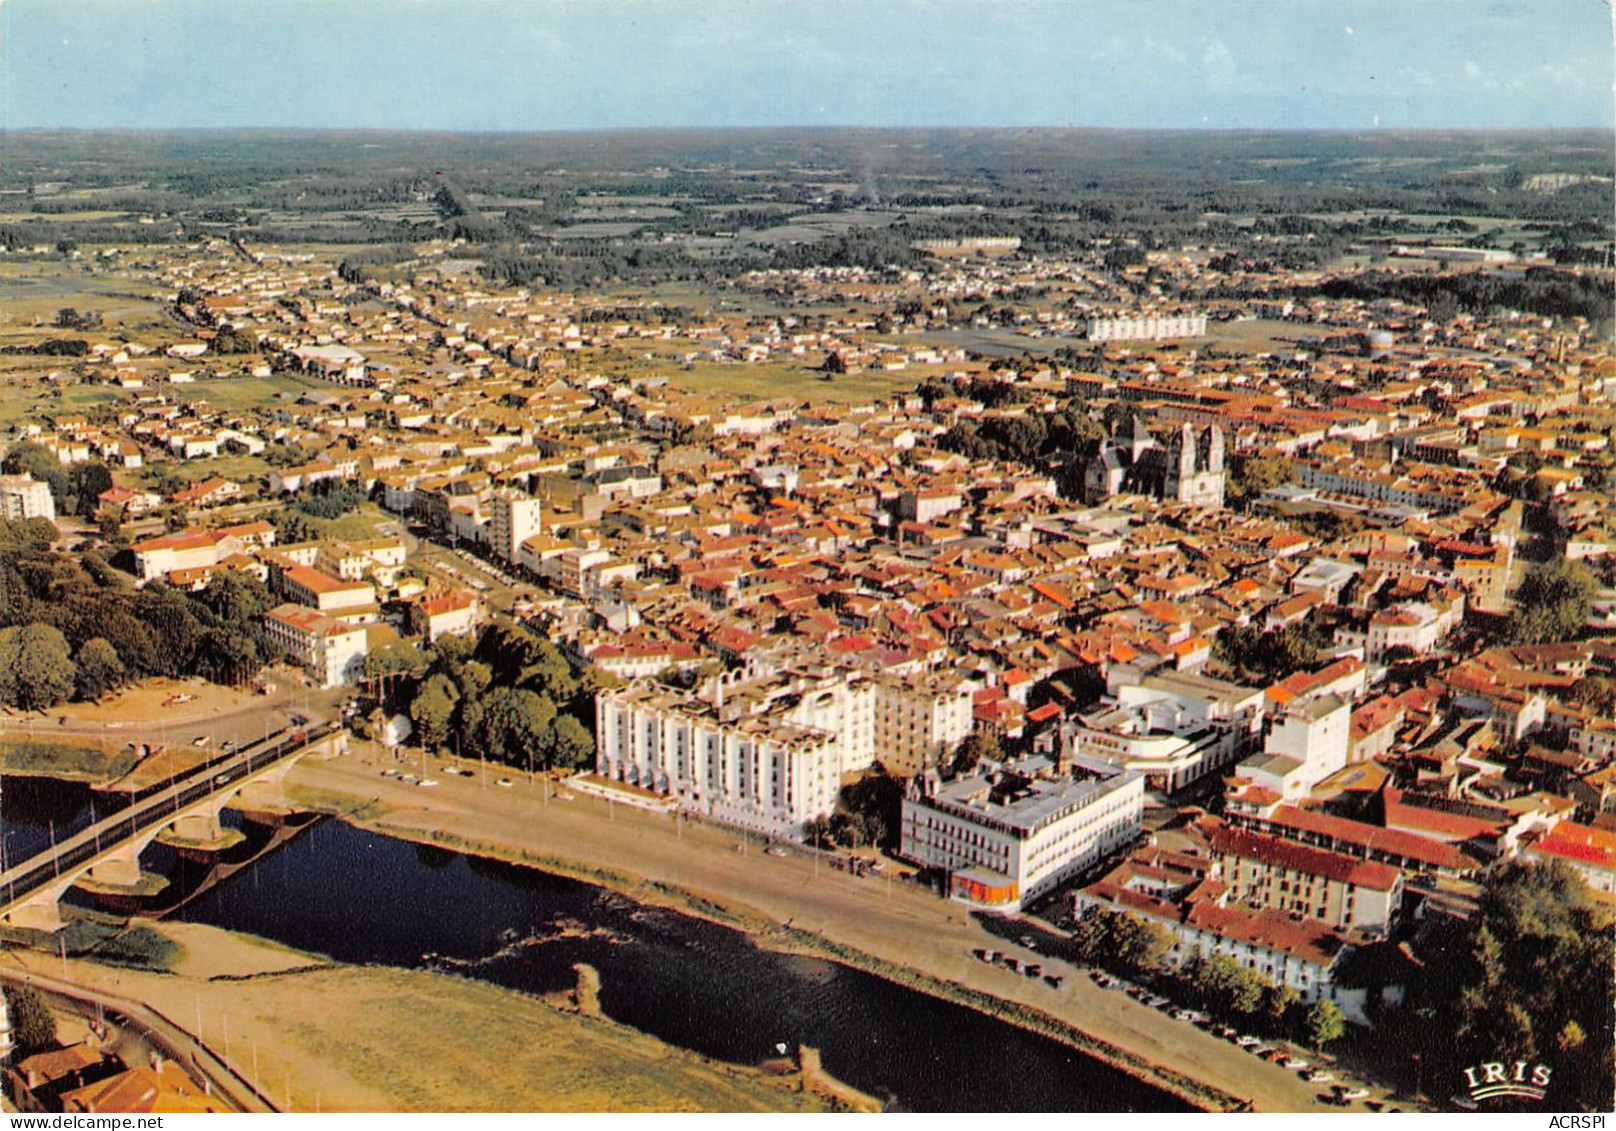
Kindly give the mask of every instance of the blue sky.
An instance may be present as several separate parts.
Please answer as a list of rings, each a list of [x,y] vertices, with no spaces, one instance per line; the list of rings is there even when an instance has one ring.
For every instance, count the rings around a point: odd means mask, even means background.
[[[1603,0],[655,0],[0,0],[0,123],[9,128],[308,127],[507,130],[779,125],[1274,128],[1609,127],[1612,122],[1612,16]]]

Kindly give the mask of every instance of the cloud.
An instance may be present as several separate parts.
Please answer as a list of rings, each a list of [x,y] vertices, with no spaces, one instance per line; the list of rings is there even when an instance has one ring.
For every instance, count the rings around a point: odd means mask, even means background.
[[[1212,39],[1205,46],[1201,58],[1202,67],[1208,79],[1216,89],[1229,89],[1239,84],[1240,74],[1238,67],[1227,45],[1220,39]]]

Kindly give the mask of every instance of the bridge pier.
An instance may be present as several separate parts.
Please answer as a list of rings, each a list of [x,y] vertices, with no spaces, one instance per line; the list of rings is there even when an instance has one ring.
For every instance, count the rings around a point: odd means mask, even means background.
[[[27,903],[16,908],[4,918],[7,925],[20,929],[53,934],[65,927],[66,922],[61,914],[58,902],[54,899]]]

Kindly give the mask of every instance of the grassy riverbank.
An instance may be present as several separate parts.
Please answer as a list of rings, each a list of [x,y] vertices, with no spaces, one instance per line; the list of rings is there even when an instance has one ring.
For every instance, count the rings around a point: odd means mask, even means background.
[[[257,1081],[278,1106],[301,1111],[669,1111],[758,1112],[827,1110],[822,1100],[799,1092],[795,1079],[709,1060],[602,1017],[585,1016],[551,1002],[479,981],[424,971],[344,965],[260,939],[198,924],[171,922],[149,927],[179,953],[168,972],[127,969],[69,957],[65,975],[74,982],[147,1003],[227,1057],[241,1074]],[[7,965],[60,975],[64,965],[58,956],[13,951],[3,956]]]
[[[126,747],[112,752],[90,744],[79,745],[61,741],[0,739],[0,775],[24,777],[48,777],[95,784],[111,782],[128,773],[136,763],[135,753]]]

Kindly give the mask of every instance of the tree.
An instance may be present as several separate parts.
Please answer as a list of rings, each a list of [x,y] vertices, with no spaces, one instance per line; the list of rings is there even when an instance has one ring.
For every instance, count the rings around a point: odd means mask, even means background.
[[[1432,1057],[1449,1056],[1458,1067],[1485,1059],[1539,1059],[1555,1056],[1555,1081],[1562,1094],[1597,1110],[1608,1110],[1612,1100],[1611,1064],[1613,1043],[1609,972],[1616,950],[1616,930],[1611,915],[1594,901],[1579,875],[1564,864],[1537,865],[1514,863],[1497,870],[1487,881],[1478,913],[1467,926],[1468,937],[1447,948],[1456,978],[1440,994],[1454,1003],[1454,1027]]]
[[[1181,979],[1199,1003],[1226,1016],[1249,1018],[1261,1009],[1269,983],[1229,955],[1214,954],[1209,957],[1195,956],[1182,970]]]
[[[1154,973],[1173,942],[1165,930],[1134,915],[1098,906],[1090,906],[1074,926],[1072,937],[1077,954],[1082,961],[1104,966],[1130,976]]]
[[[1004,757],[998,737],[990,732],[972,731],[956,747],[949,764],[953,776],[958,776],[971,772],[981,761],[1000,762]]]
[[[1345,1021],[1341,1010],[1332,1000],[1322,999],[1313,1005],[1307,1012],[1305,1022],[1307,1044],[1315,1050],[1321,1050],[1327,1045],[1345,1034]]]
[[[1283,1030],[1292,1011],[1299,1001],[1299,994],[1291,987],[1276,983],[1272,983],[1264,987],[1259,1011],[1271,1030],[1275,1032]]]
[[[71,493],[78,514],[86,518],[93,518],[101,505],[99,496],[114,486],[112,474],[105,464],[98,460],[90,460],[73,466],[69,476]]]
[[[1259,496],[1268,490],[1290,481],[1293,471],[1291,460],[1275,457],[1253,457],[1234,464],[1231,469],[1230,483],[1232,497],[1242,501],[1248,501]]]
[[[409,713],[424,748],[433,749],[440,747],[447,737],[459,694],[453,682],[445,675],[440,673],[430,677],[422,686],[411,704]]]
[[[94,701],[122,684],[126,676],[126,670],[113,645],[103,637],[96,637],[87,641],[79,648],[76,660],[76,688],[79,699]]]
[[[25,626],[8,628],[0,632],[0,700],[24,710],[38,710],[61,703],[73,694],[76,673],[67,642],[61,631],[50,625],[36,622]]]
[[[57,458],[49,449],[31,441],[24,441],[13,446],[0,463],[0,469],[7,474],[27,474],[37,481],[46,482],[58,510],[65,510],[70,493],[70,483],[68,475]]]
[[[1599,587],[1598,582],[1582,563],[1560,559],[1546,564],[1528,573],[1516,594],[1516,608],[1511,617],[1508,634],[1512,643],[1525,644],[1553,643],[1575,637],[1586,624]]]
[[[576,718],[568,713],[556,717],[550,725],[548,764],[571,769],[584,769],[592,764],[595,752],[595,743],[587,728]]]
[[[56,1022],[39,991],[29,985],[15,986],[7,984],[3,990],[14,1039],[19,1054],[27,1055],[56,1047]]]

